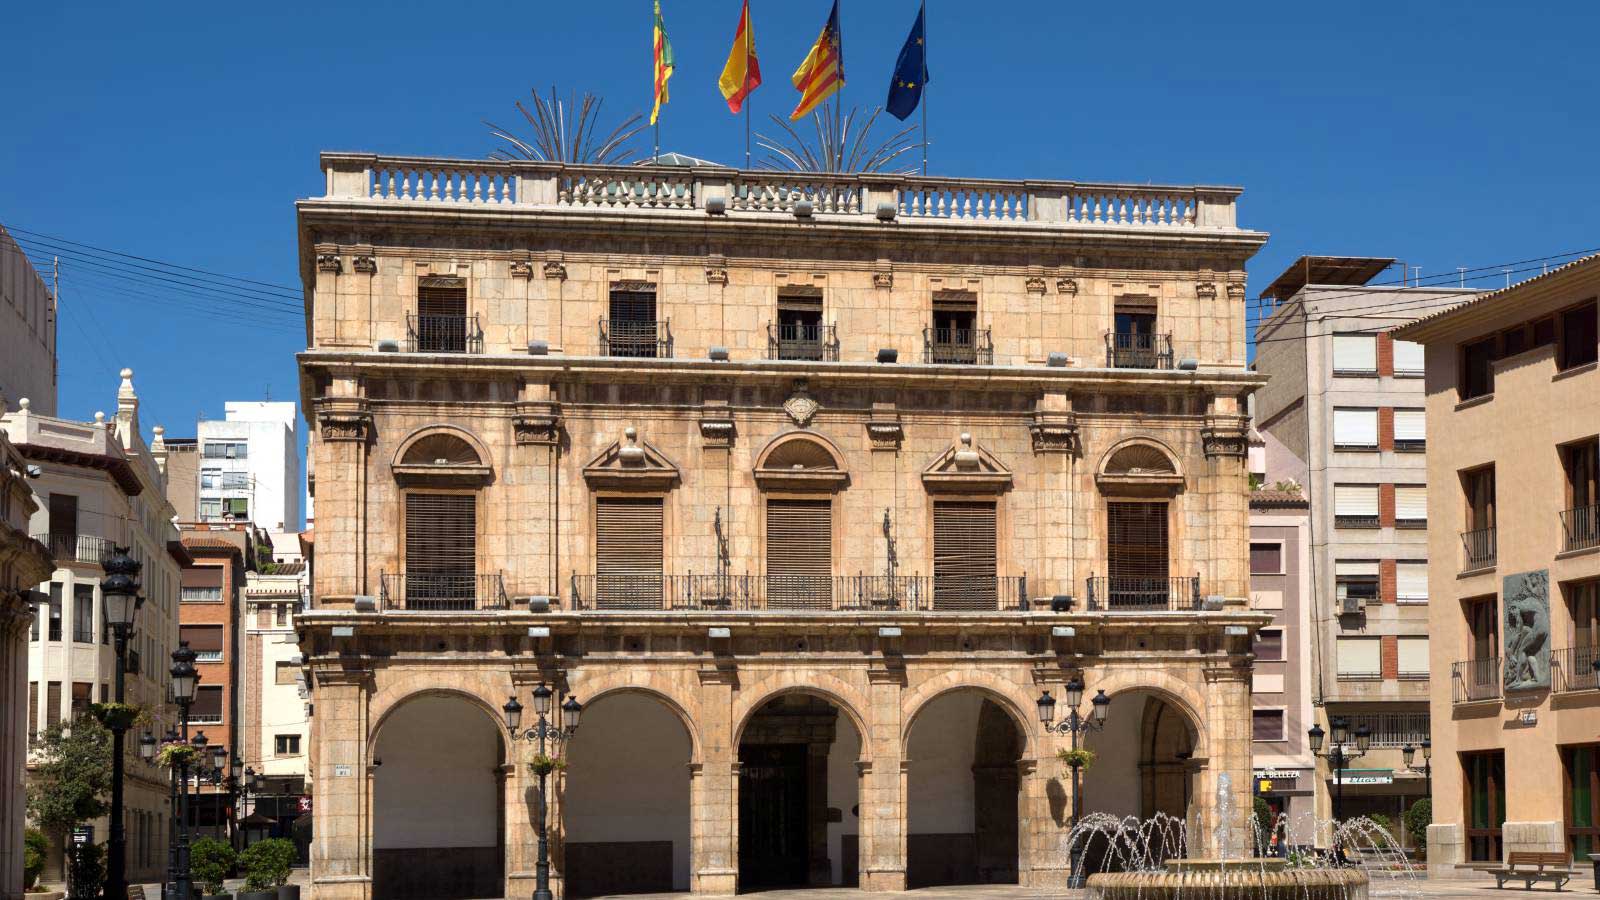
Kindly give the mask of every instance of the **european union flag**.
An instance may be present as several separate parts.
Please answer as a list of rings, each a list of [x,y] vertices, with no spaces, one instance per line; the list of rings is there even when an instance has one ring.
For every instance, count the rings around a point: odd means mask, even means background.
[[[920,101],[924,87],[929,79],[925,53],[924,6],[919,6],[919,13],[900,53],[890,86],[886,108],[896,118],[904,120],[915,110]]]

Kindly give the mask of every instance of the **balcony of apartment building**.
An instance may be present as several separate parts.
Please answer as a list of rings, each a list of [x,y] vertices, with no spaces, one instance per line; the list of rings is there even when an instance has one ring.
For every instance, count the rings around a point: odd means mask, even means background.
[[[930,325],[923,330],[923,361],[930,364],[945,365],[993,365],[994,356],[990,329],[978,327],[977,321],[977,295],[967,291],[939,291],[933,298]]]
[[[605,574],[570,576],[570,603],[572,610],[593,612],[660,610],[691,611],[741,611],[870,613],[875,612],[1028,612],[1027,576],[894,575],[684,574],[625,574],[609,571]]]
[[[1126,369],[1172,369],[1174,364],[1173,344],[1171,333],[1157,333],[1157,316],[1153,298],[1145,306],[1124,298],[1114,309],[1113,330],[1106,334],[1106,367]]]
[[[467,288],[465,280],[457,276],[422,276],[417,287],[416,312],[407,314],[405,350],[409,352],[428,353],[482,353],[484,349],[483,334],[477,316],[468,314]]]
[[[834,326],[823,321],[823,305],[820,291],[801,291],[791,288],[778,295],[777,321],[768,323],[768,359],[806,361],[839,361],[839,346]]]
[[[1552,688],[1559,693],[1600,690],[1600,578],[1561,583],[1559,587],[1570,624],[1568,647],[1552,650]]]
[[[608,317],[598,322],[600,355],[612,357],[637,358],[672,358],[673,345],[669,319],[659,320],[655,285],[648,283],[618,283],[613,285],[609,297]]]
[[[510,606],[503,573],[477,573],[467,566],[456,568],[429,568],[410,569],[402,573],[381,573],[379,604],[385,611],[437,611],[444,612],[505,610]]]
[[[1496,491],[1495,467],[1491,464],[1462,472],[1460,477],[1465,501],[1465,521],[1467,528],[1460,534],[1463,550],[1461,568],[1463,572],[1493,569],[1497,564]]]
[[[1500,623],[1498,615],[1498,597],[1493,595],[1462,600],[1462,609],[1467,628],[1470,657],[1452,664],[1453,702],[1457,704],[1491,701],[1498,701],[1502,696],[1502,660],[1498,653],[1500,646]]]
[[[102,560],[112,553],[114,542],[106,538],[69,531],[52,530],[45,533],[35,534],[33,538],[48,547],[58,567],[73,565],[100,566]]]
[[[1562,535],[1561,552],[1571,552],[1600,548],[1600,438],[1589,438],[1559,447],[1565,483],[1565,508],[1559,512]]]

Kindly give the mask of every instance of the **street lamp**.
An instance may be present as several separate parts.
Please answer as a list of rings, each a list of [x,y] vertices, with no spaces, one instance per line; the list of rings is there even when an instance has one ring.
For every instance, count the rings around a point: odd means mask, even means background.
[[[1370,748],[1372,737],[1370,727],[1363,722],[1353,730],[1353,750],[1351,746],[1352,733],[1348,720],[1338,716],[1330,722],[1332,742],[1325,753],[1323,749],[1327,735],[1318,723],[1308,731],[1308,739],[1313,755],[1327,759],[1330,765],[1335,770],[1336,788],[1334,804],[1334,836],[1336,844],[1338,823],[1342,818],[1342,792],[1344,781],[1343,774],[1352,761],[1365,755]],[[1342,849],[1335,847],[1342,854]]]
[[[538,757],[532,766],[539,778],[538,841],[536,867],[536,888],[532,900],[552,900],[549,882],[547,803],[547,777],[553,767],[546,755],[547,742],[559,746],[572,738],[578,727],[583,705],[572,694],[561,704],[559,722],[552,724],[548,717],[551,711],[554,691],[542,681],[532,690],[532,701],[537,722],[525,732],[520,732],[524,707],[513,694],[502,708],[513,740],[538,741]]]
[[[1102,730],[1105,726],[1111,701],[1102,688],[1091,701],[1091,711],[1087,717],[1082,716],[1080,708],[1085,687],[1081,674],[1075,672],[1065,685],[1065,697],[1068,709],[1066,716],[1060,724],[1055,724],[1057,702],[1046,689],[1037,701],[1038,715],[1046,733],[1070,735],[1072,752],[1079,750],[1079,735]],[[1075,827],[1081,818],[1082,762],[1074,752],[1068,761],[1072,774],[1072,822]],[[1082,847],[1081,842],[1072,863],[1071,879],[1079,878]]]
[[[1410,771],[1416,772],[1420,771],[1425,775],[1426,795],[1431,801],[1431,740],[1425,737],[1420,743],[1423,759],[1423,768],[1417,769],[1413,764],[1417,748],[1408,743],[1402,749],[1404,765]]]
[[[149,763],[153,762],[157,751],[157,741],[153,734],[147,731],[143,733],[140,739],[140,757],[144,762]]]
[[[125,703],[125,679],[129,636],[132,632],[137,612],[143,601],[138,580],[142,564],[130,556],[127,547],[114,546],[112,554],[100,561],[107,575],[101,584],[105,622],[112,630],[115,651],[114,700],[119,705]],[[124,758],[125,736],[130,723],[120,712],[107,718],[112,735],[112,789],[105,894],[107,898],[126,896],[126,843],[124,821]]]
[[[173,698],[180,708],[180,730],[177,740],[186,741],[188,737],[189,711],[195,697],[200,676],[194,665],[197,655],[188,645],[188,641],[180,641],[178,649],[171,653],[173,664],[170,670]],[[176,850],[173,877],[175,896],[181,900],[187,900],[192,894],[190,866],[188,812],[188,762],[183,760],[179,765],[176,782],[181,785],[176,812],[178,819]]]

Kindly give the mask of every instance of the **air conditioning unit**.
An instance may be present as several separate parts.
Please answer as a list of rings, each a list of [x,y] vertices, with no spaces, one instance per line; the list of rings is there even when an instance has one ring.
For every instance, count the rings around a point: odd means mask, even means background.
[[[1362,599],[1358,596],[1347,596],[1341,600],[1341,614],[1358,615],[1362,613],[1364,605]]]

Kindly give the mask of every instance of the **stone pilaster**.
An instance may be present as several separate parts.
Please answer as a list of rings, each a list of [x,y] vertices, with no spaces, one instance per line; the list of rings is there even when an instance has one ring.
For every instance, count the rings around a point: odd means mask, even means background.
[[[737,889],[738,760],[731,714],[736,678],[732,670],[709,668],[700,670],[702,758],[698,766],[691,769],[690,797],[691,813],[690,887],[693,892],[708,894],[734,894]]]
[[[1056,889],[1065,888],[1070,872],[1067,840],[1071,806],[1070,777],[1061,776],[1061,764],[1053,757],[1054,739],[1040,738],[1043,743],[1040,758],[1018,760],[1017,767],[1019,784],[1018,803],[1019,883],[1025,887]]]
[[[315,668],[317,727],[314,731],[319,763],[316,778],[317,825],[311,847],[311,875],[314,896],[321,900],[369,900],[372,895],[372,796],[373,762],[369,757],[371,671],[331,666]]]
[[[1251,788],[1252,760],[1252,725],[1249,666],[1220,664],[1209,667],[1203,672],[1206,684],[1206,726],[1209,732],[1210,754],[1193,802],[1201,809],[1198,833],[1191,831],[1191,853],[1195,836],[1208,854],[1218,853],[1215,836],[1219,825],[1226,826],[1231,847],[1235,853],[1245,852],[1251,839],[1249,819],[1254,804]],[[1224,811],[1218,807],[1225,774],[1231,809],[1223,822]]]
[[[868,734],[870,767],[863,775],[860,787],[860,888],[869,891],[902,891],[906,889],[907,828],[902,709],[903,673],[896,669],[874,668],[869,674]]]

